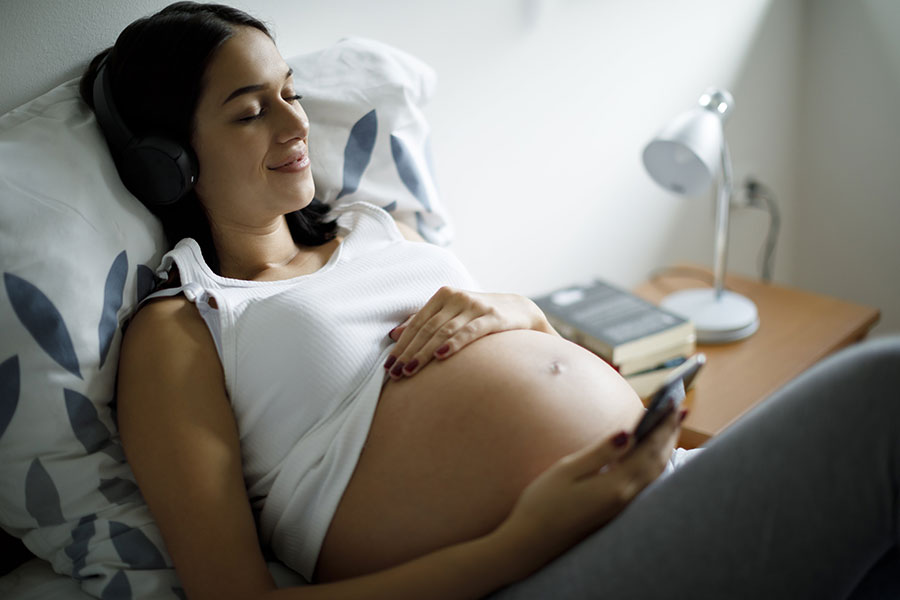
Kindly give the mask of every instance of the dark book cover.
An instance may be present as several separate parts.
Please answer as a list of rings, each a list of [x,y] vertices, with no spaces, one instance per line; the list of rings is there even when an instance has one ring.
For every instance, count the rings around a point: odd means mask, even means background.
[[[693,340],[694,329],[690,321],[667,311],[629,292],[597,279],[590,285],[568,287],[534,299],[537,304],[563,336],[587,347],[613,362],[635,357],[667,345],[673,345],[683,340]]]

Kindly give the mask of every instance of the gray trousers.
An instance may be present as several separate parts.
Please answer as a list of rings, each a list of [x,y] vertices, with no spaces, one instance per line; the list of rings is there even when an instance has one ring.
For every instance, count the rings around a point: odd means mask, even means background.
[[[900,349],[899,337],[867,341],[833,355],[795,379],[684,463],[649,486],[615,520],[530,577],[490,596],[497,600],[530,599],[645,598],[756,599],[900,598]]]

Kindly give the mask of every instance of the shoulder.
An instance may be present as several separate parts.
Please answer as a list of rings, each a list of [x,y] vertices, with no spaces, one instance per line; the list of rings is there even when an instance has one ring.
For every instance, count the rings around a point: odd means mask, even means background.
[[[131,375],[137,370],[156,371],[160,369],[173,375],[189,364],[196,368],[220,370],[220,365],[212,336],[196,307],[182,295],[155,299],[145,305],[133,316],[124,334],[120,359],[120,369]]]
[[[132,318],[126,331],[126,339],[140,338],[142,340],[158,339],[165,340],[168,334],[178,337],[190,334],[204,326],[203,320],[193,303],[183,296],[177,296],[156,298],[144,305]]]

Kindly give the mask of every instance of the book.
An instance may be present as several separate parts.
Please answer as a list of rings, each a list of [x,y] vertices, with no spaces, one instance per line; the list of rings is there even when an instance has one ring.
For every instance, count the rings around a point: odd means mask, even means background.
[[[662,348],[658,351],[649,353],[642,357],[637,358],[614,365],[622,376],[628,376],[643,371],[653,369],[659,367],[673,359],[682,358],[686,358],[692,355],[696,352],[696,342],[693,338],[686,341],[678,343],[673,346]]]
[[[552,326],[564,337],[594,352],[615,366],[636,362],[663,351],[668,348],[696,343],[696,334],[694,326],[690,321],[661,308],[620,288],[600,280],[595,280],[592,284],[567,287],[533,299],[540,309],[544,312]]]
[[[671,360],[655,368],[636,373],[625,378],[638,395],[643,400],[647,400],[669,375],[672,372],[679,366],[687,360],[687,357],[681,357]],[[693,380],[688,387],[688,389],[693,386]]]

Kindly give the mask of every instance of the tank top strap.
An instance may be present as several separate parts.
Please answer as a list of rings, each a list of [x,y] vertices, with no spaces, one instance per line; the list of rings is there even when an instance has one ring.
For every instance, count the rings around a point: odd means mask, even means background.
[[[183,294],[187,300],[194,304],[207,326],[213,338],[220,361],[223,357],[222,330],[218,309],[218,301],[210,291],[214,293],[217,286],[206,287],[211,283],[195,262],[202,259],[199,249],[194,240],[187,238],[178,243],[175,248],[164,255],[156,274],[161,278],[167,277],[173,266],[177,266],[181,282],[179,286],[161,289],[151,293],[141,300],[135,309],[135,313],[141,306],[152,300],[165,297],[172,297]]]
[[[338,225],[346,237],[342,245],[343,258],[348,261],[358,252],[370,252],[377,249],[380,244],[388,244],[405,240],[398,228],[392,216],[384,209],[364,201],[357,201],[350,204],[332,209],[331,216],[336,216]]]

